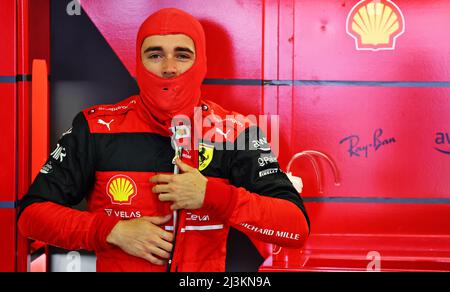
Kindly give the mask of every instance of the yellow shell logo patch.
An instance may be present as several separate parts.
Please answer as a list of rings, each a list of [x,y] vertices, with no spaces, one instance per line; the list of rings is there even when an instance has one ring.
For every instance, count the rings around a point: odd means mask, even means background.
[[[374,51],[383,50],[394,50],[396,39],[404,32],[405,26],[404,16],[398,6],[389,0],[362,0],[353,7],[347,18],[347,33],[356,40],[356,50],[370,50]]]
[[[214,151],[214,147],[215,146],[202,143],[200,143],[199,146],[199,170],[202,171],[211,163],[213,157]]]
[[[124,175],[116,175],[110,179],[106,187],[106,191],[111,199],[112,204],[126,205],[130,205],[133,197],[137,195],[137,190],[135,182],[129,177]]]

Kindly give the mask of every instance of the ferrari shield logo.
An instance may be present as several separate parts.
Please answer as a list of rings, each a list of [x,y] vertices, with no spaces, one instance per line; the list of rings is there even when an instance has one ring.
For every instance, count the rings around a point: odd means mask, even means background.
[[[209,165],[212,160],[214,151],[214,147],[215,146],[202,143],[200,143],[199,146],[199,170],[202,171]]]

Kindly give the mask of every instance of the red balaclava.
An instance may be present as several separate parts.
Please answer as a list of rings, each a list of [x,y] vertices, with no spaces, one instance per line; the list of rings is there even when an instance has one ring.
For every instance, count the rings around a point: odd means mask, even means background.
[[[136,54],[137,63],[136,70],[137,80],[140,90],[140,96],[147,111],[162,125],[167,128],[170,124],[173,117],[179,114],[183,114],[191,117],[193,113],[193,108],[199,104],[201,93],[201,85],[206,74],[206,67],[205,34],[200,22],[191,15],[175,8],[167,8],[158,11],[147,18],[140,27],[137,38]],[[148,71],[143,64],[141,58],[141,49],[144,39],[153,35],[167,35],[169,34],[184,34],[190,37],[194,41],[196,58],[192,67],[187,71],[177,77],[168,79],[162,78]]]

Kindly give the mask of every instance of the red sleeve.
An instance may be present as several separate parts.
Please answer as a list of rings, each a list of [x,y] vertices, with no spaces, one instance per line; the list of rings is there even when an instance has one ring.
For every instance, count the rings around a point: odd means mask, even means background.
[[[43,203],[34,203],[24,209],[19,218],[18,227],[23,236],[30,238],[37,239],[51,245],[71,250],[85,249],[98,251],[112,246],[105,241],[107,237],[119,219],[101,214],[97,214],[73,209],[50,202]]]
[[[309,230],[307,221],[302,211],[293,203],[287,200],[263,196],[250,192],[243,188],[238,188],[218,180],[208,178],[204,206],[216,215],[227,221],[232,226],[248,235],[264,242],[276,244],[283,247],[298,248],[302,247],[309,234]]]

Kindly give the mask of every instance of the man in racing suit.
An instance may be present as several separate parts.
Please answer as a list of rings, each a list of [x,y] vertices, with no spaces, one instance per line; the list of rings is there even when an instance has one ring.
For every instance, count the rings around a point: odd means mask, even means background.
[[[67,249],[83,249],[96,251],[98,271],[225,271],[227,259],[231,247],[226,245],[231,231],[242,233],[258,246],[261,241],[294,248],[302,247],[309,233],[309,221],[301,198],[287,177],[281,170],[263,134],[258,127],[236,113],[225,110],[218,105],[201,97],[200,86],[206,74],[205,36],[201,24],[189,14],[176,9],[163,9],[150,16],[141,26],[137,39],[137,77],[140,93],[114,105],[99,105],[84,110],[75,117],[72,126],[61,138],[20,204],[19,230],[25,236]],[[173,120],[181,115],[195,121],[190,125],[181,127],[182,139],[178,140]],[[87,198],[87,212],[69,208]],[[183,139],[192,147],[172,147]],[[180,169],[180,174],[173,174],[174,164]],[[178,159],[173,159],[176,151]]]

